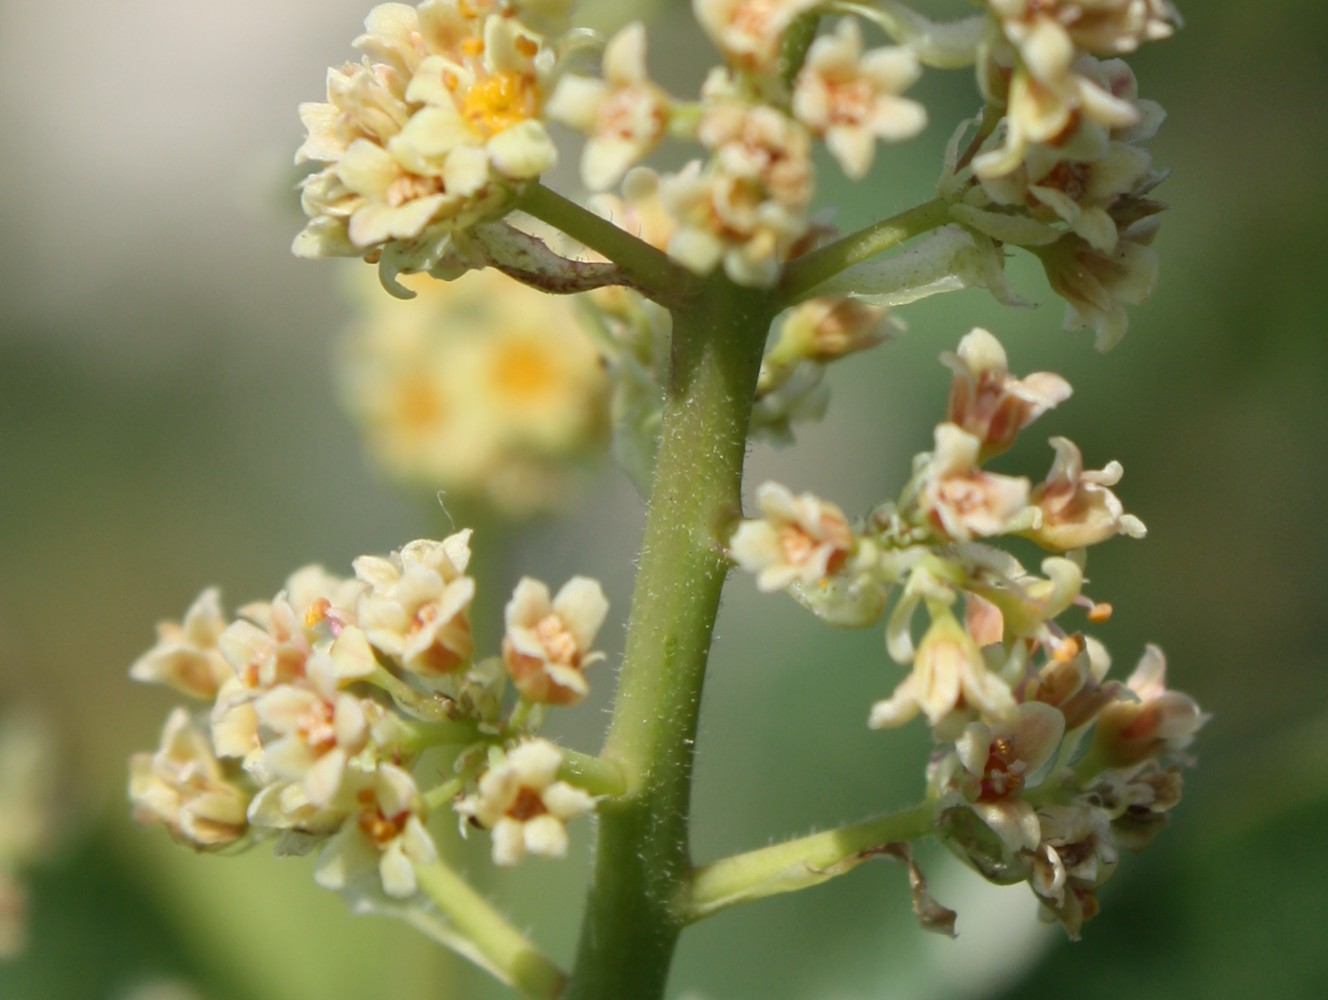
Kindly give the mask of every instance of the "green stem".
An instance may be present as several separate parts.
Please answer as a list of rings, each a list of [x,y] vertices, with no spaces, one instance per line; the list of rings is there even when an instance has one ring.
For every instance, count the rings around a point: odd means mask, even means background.
[[[627,787],[622,797],[601,803],[596,861],[568,1000],[599,1000],[622,997],[651,1000],[662,996],[677,938],[686,919],[678,904],[691,880],[688,817],[694,742],[712,630],[728,565],[724,550],[728,528],[741,514],[740,486],[751,409],[763,346],[773,312],[768,292],[739,287],[715,274],[689,308],[674,314],[672,357],[657,464],[629,620],[626,646],[612,720],[602,756],[620,765]]]
[[[530,1000],[554,1000],[561,996],[567,977],[551,960],[536,948],[501,915],[491,904],[452,869],[441,862],[416,867],[416,875],[420,887],[443,914],[461,939],[469,942],[476,954],[470,956]]]
[[[733,905],[812,886],[849,871],[864,851],[890,843],[911,840],[927,835],[934,827],[935,807],[929,802],[909,809],[733,856],[695,870],[685,911],[689,924]]]
[[[934,199],[848,235],[792,261],[787,265],[777,295],[781,309],[807,298],[817,286],[846,269],[869,259],[913,237],[941,226],[949,221],[949,204],[941,199]]]
[[[622,770],[614,761],[581,753],[560,747],[564,759],[559,770],[559,777],[594,795],[615,796],[620,795],[627,789]]]
[[[677,303],[699,290],[701,279],[676,263],[660,250],[565,197],[538,183],[532,183],[524,190],[515,208],[550,225],[610,260],[637,291],[662,304]]]

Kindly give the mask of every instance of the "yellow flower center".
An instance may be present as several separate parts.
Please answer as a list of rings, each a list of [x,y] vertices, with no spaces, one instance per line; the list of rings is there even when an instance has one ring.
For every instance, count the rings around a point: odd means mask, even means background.
[[[410,431],[421,432],[435,428],[444,421],[448,408],[434,379],[423,377],[414,377],[402,382],[397,388],[393,409],[396,422],[402,427]]]
[[[461,107],[461,114],[472,126],[488,135],[497,134],[531,117],[534,111],[534,94],[527,78],[517,73],[502,72],[476,82],[465,95]]]
[[[533,340],[523,339],[505,345],[496,352],[492,370],[492,378],[495,389],[502,396],[515,400],[523,400],[548,394],[559,382],[558,372],[544,347]]]

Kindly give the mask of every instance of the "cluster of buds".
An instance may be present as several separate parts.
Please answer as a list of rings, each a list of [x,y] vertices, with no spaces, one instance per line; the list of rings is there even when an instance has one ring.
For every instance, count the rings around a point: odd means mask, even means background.
[[[1109,0],[1088,5],[1057,0],[985,0],[990,20],[978,60],[979,78],[988,104],[979,120],[959,126],[947,152],[940,192],[956,221],[997,241],[1025,247],[1041,259],[1051,288],[1067,302],[1066,329],[1094,329],[1098,348],[1105,351],[1122,339],[1128,324],[1122,305],[1146,301],[1156,282],[1157,260],[1151,246],[1164,205],[1148,197],[1166,174],[1155,169],[1143,142],[1154,136],[1165,114],[1155,102],[1138,99],[1134,73],[1116,56],[1132,52],[1141,42],[1168,37],[1180,19],[1167,0]]]
[[[595,193],[616,185],[670,134],[699,143],[707,155],[655,180],[671,223],[663,246],[671,257],[701,275],[720,267],[736,282],[756,286],[773,285],[783,263],[809,245],[813,141],[822,140],[850,177],[861,178],[872,164],[876,142],[909,139],[926,125],[922,106],[901,96],[920,74],[919,60],[905,45],[865,50],[857,21],[846,19],[811,45],[795,75],[780,74],[784,35],[799,17],[815,17],[816,3],[755,4],[730,0],[697,0],[696,16],[725,59],[709,74],[695,103],[675,99],[648,76],[646,30],[634,22],[603,43],[601,79],[574,71],[587,35],[568,28],[567,4],[554,5],[516,0],[428,0],[415,7],[390,2],[373,9],[355,46],[364,58],[329,72],[326,102],[301,106],[308,137],[296,157],[327,164],[303,183],[303,206],[311,221],[295,242],[295,253],[306,257],[357,256],[384,262],[388,282],[397,272],[424,271],[447,276],[476,262],[465,232],[511,213],[522,193],[557,161],[546,124],[557,121],[585,134],[581,179]]]
[[[1078,607],[1093,625],[1108,620],[1112,609],[1083,595],[1085,549],[1117,535],[1141,537],[1145,528],[1111,490],[1122,474],[1118,463],[1085,471],[1078,449],[1065,438],[1052,438],[1056,458],[1044,483],[987,471],[983,463],[1009,449],[1021,429],[1070,396],[1070,385],[1052,372],[1011,377],[1003,348],[991,334],[978,328],[963,338],[956,353],[942,356],[955,375],[945,420],[936,427],[934,451],[917,456],[912,477],[897,501],[881,505],[856,526],[830,501],[767,482],[757,493],[761,517],[741,522],[731,538],[731,556],[766,591],[785,590],[819,616],[837,625],[867,626],[880,620],[893,598],[886,625],[886,649],[909,672],[891,695],[871,707],[869,724],[884,729],[924,716],[938,745],[928,770],[940,836],[988,877],[1003,882],[1026,880],[1073,937],[1096,910],[1096,890],[1115,867],[1117,846],[1139,847],[1161,828],[1180,794],[1180,754],[1207,718],[1189,696],[1165,689],[1163,654],[1152,646],[1126,683],[1106,679],[1110,659],[1099,641],[1061,623],[1062,616]],[[993,544],[1004,535],[1030,540],[1049,553],[1037,575]],[[927,625],[915,639],[915,619],[924,609]]]
[[[272,837],[278,853],[305,853],[321,845],[315,878],[328,888],[408,897],[417,890],[416,866],[437,860],[435,843],[425,824],[431,810],[447,805],[495,832],[493,859],[512,864],[523,854],[512,847],[524,824],[526,852],[560,857],[566,850],[565,821],[595,806],[588,793],[555,779],[565,753],[534,735],[546,706],[573,704],[589,690],[581,672],[598,657],[591,648],[608,609],[600,584],[577,576],[550,601],[544,584],[524,578],[507,607],[502,655],[476,660],[469,614],[477,583],[466,572],[470,557],[469,530],[439,541],[417,539],[387,557],[358,557],[352,578],[338,578],[315,566],[298,571],[272,601],[244,606],[233,621],[223,614],[216,590],[204,591],[180,622],[159,625],[157,644],[131,667],[132,678],[166,685],[202,704],[197,712],[177,706],[166,721],[158,751],[133,756],[129,791],[137,821],[165,826],[175,839],[198,850],[216,850]],[[452,755],[452,774],[434,787],[421,789],[411,769],[429,748],[446,748]],[[517,698],[504,695],[510,679]]]

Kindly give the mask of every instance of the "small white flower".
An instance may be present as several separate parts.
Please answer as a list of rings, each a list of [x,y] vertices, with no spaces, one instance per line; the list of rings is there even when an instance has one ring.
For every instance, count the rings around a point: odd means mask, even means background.
[[[839,22],[834,33],[815,39],[793,89],[792,107],[795,117],[824,140],[846,174],[856,179],[864,177],[872,164],[876,140],[899,141],[916,136],[926,124],[926,109],[916,102],[898,96],[920,77],[921,68],[914,53],[906,47],[884,47],[863,53],[861,33],[855,20],[845,18]]]
[[[842,511],[836,505],[808,493],[797,496],[780,484],[768,481],[757,489],[757,502],[762,515],[761,519],[743,521],[735,531],[730,544],[730,555],[741,568],[757,575],[757,587],[766,593],[784,589],[796,581],[809,586],[831,577],[843,567],[855,545],[855,538]]]
[[[562,77],[544,110],[547,116],[589,135],[581,162],[582,180],[594,192],[616,185],[630,167],[642,160],[663,138],[670,110],[669,96],[647,77],[645,62],[646,35],[643,24],[635,22],[620,30],[609,42],[603,56],[603,81],[572,74]]]
[[[155,754],[139,753],[131,756],[129,792],[135,821],[145,825],[164,825],[174,839],[200,850],[215,850],[233,844],[243,837],[248,827],[247,810],[251,794],[228,774],[214,752],[206,733],[197,727],[185,709],[177,708],[169,716],[162,733],[160,747]]]
[[[580,701],[590,690],[584,676],[584,668],[604,656],[590,650],[608,611],[608,602],[598,581],[583,577],[572,577],[551,600],[547,585],[530,578],[522,578],[505,609],[506,630],[502,645],[504,659],[515,686],[524,698],[536,702],[567,705]]]
[[[362,879],[375,876],[386,894],[395,898],[408,898],[418,889],[415,867],[437,861],[437,848],[423,821],[423,801],[409,772],[384,762],[358,791],[356,797],[358,809],[352,820],[345,822],[320,853],[315,870],[315,881],[324,888],[353,891]]]
[[[398,659],[406,670],[426,676],[439,676],[456,670],[469,661],[474,648],[468,612],[475,593],[475,581],[464,573],[470,557],[470,530],[460,531],[441,541],[415,540],[387,557],[362,556],[353,562],[356,575],[371,587],[359,604],[360,622],[370,643],[385,654]]]
[[[901,725],[922,711],[940,738],[954,738],[962,727],[975,717],[990,722],[1000,722],[1011,718],[1017,706],[1009,686],[990,670],[975,641],[946,608],[933,609],[933,623],[919,644],[913,659],[912,672],[897,687],[892,696],[873,705],[869,719],[870,728],[886,728]]]
[[[130,667],[129,676],[138,681],[162,683],[192,697],[209,700],[215,697],[220,686],[234,675],[235,671],[222,655],[218,647],[218,639],[228,624],[222,613],[217,590],[211,588],[199,595],[187,611],[182,623],[164,622],[157,625],[157,644]]]
[[[963,541],[1005,533],[1018,526],[1018,520],[1028,509],[1029,485],[1027,480],[985,472],[978,467],[982,443],[976,436],[951,423],[941,423],[935,430],[935,449],[928,460],[918,499],[919,508],[936,528],[952,539]]]
[[[693,0],[693,10],[700,25],[729,61],[748,70],[773,70],[783,34],[799,15],[817,5],[818,0]]]
[[[1070,396],[1071,388],[1063,378],[1053,373],[1037,372],[1018,380],[1010,376],[1005,351],[997,339],[984,329],[975,328],[962,339],[955,354],[943,353],[941,361],[954,372],[946,419],[981,441],[980,457],[984,458],[1001,453],[1012,445],[1019,431]]]
[[[1024,534],[1040,545],[1051,550],[1066,551],[1097,544],[1118,534],[1136,538],[1143,538],[1147,530],[1142,521],[1133,515],[1125,513],[1123,505],[1110,488],[1120,481],[1124,469],[1114,460],[1101,470],[1084,470],[1081,453],[1072,441],[1062,437],[1052,437],[1050,442],[1056,453],[1056,458],[1045,482],[1032,489],[1030,501],[1041,513],[1040,524]]]
[[[510,751],[505,760],[486,771],[479,780],[477,792],[458,803],[456,811],[492,831],[494,864],[514,866],[527,854],[556,858],[565,856],[568,845],[565,821],[593,810],[595,799],[583,790],[556,779],[563,755],[554,744],[542,739],[529,739]]]

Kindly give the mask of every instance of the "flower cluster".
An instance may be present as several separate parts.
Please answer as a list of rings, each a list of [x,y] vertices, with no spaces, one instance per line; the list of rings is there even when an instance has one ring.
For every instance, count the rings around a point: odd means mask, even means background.
[[[418,295],[404,302],[367,288],[355,296],[360,311],[346,338],[339,371],[345,406],[359,425],[373,463],[402,484],[472,500],[515,517],[557,507],[574,487],[573,465],[598,451],[608,431],[608,385],[599,354],[581,327],[576,297],[548,297],[494,270],[471,272],[450,283],[406,278],[403,283]]]
[[[487,828],[508,817],[494,843],[495,862],[515,863],[513,824],[538,823],[526,851],[557,856],[565,849],[564,822],[595,804],[587,792],[553,781],[565,752],[533,736],[543,705],[575,703],[587,692],[582,670],[599,657],[590,649],[608,608],[596,582],[575,577],[550,604],[544,585],[525,578],[508,606],[503,656],[476,660],[470,618],[476,583],[467,573],[471,533],[463,530],[441,541],[417,540],[386,557],[364,556],[354,561],[354,577],[338,578],[315,566],[296,572],[272,601],[244,606],[233,621],[225,618],[215,589],[203,592],[180,622],[161,625],[157,644],[130,668],[132,678],[164,684],[207,705],[199,712],[177,706],[167,719],[158,751],[133,756],[129,791],[137,821],[165,826],[175,839],[198,850],[217,850],[271,836],[279,853],[303,853],[321,845],[315,879],[325,887],[405,898],[417,891],[416,867],[437,861],[436,847],[425,823],[430,810],[449,803]],[[478,808],[498,782],[517,795],[537,781],[558,789],[543,811]],[[436,787],[421,789],[410,769],[430,747],[450,750],[454,774]],[[509,676],[519,696],[513,705],[503,695]],[[533,772],[518,765],[533,754],[540,762]],[[478,798],[460,796],[478,781]]]
[[[1110,608],[1083,595],[1085,549],[1117,535],[1141,537],[1145,528],[1112,491],[1122,474],[1118,463],[1086,471],[1077,448],[1065,438],[1052,438],[1056,459],[1042,484],[986,470],[984,463],[1010,448],[1020,430],[1071,395],[1069,384],[1051,372],[1013,378],[1004,351],[992,334],[977,328],[942,360],[955,372],[946,417],[936,428],[934,449],[917,457],[912,477],[897,501],[880,506],[856,526],[830,501],[767,482],[757,493],[761,517],[740,522],[729,545],[732,557],[766,591],[786,590],[820,617],[836,624],[866,626],[879,620],[893,598],[886,629],[886,650],[910,671],[891,695],[871,707],[869,723],[874,728],[894,727],[922,715],[939,745],[928,770],[941,836],[987,876],[1003,882],[1028,880],[1046,909],[1074,936],[1097,908],[1095,892],[1115,866],[1117,846],[1141,847],[1163,824],[1180,794],[1179,756],[1206,718],[1191,698],[1165,688],[1163,654],[1152,646],[1126,683],[1105,679],[1110,661],[1101,643],[1058,620],[1077,606],[1094,625],[1110,618]],[[1027,538],[1049,553],[1035,574],[992,543],[1003,535]],[[927,620],[919,638],[914,630],[920,611]]]
[[[1025,247],[1040,257],[1052,289],[1067,302],[1066,329],[1094,328],[1099,349],[1106,350],[1119,341],[1128,326],[1122,305],[1146,301],[1156,281],[1157,261],[1150,247],[1163,205],[1147,197],[1166,175],[1154,169],[1143,143],[1154,136],[1165,114],[1155,102],[1139,99],[1133,71],[1116,56],[1133,51],[1141,42],[1168,37],[1179,18],[1166,0],[1108,0],[1092,4],[1019,0],[986,0],[990,28],[977,60],[987,104],[982,118],[961,126],[950,144],[940,189],[956,221],[995,240]]]
[[[305,179],[301,202],[311,221],[295,240],[294,252],[307,257],[373,255],[390,241],[429,242],[485,217],[503,214],[521,187],[555,164],[555,152],[541,115],[559,67],[544,33],[522,22],[523,8],[549,8],[516,0],[427,0],[416,7],[392,2],[375,7],[365,20],[365,33],[354,41],[363,59],[328,72],[327,102],[302,104],[299,114],[309,134],[296,155],[297,162],[320,161],[329,165]]]

